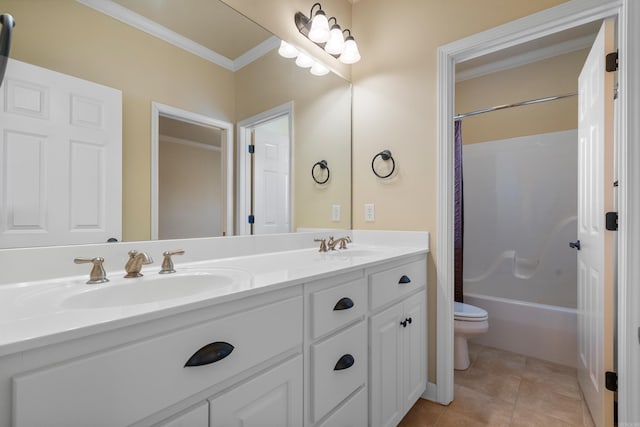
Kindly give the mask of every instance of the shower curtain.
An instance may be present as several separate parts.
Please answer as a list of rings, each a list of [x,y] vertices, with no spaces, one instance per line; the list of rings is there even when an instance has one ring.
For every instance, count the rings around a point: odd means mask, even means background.
[[[454,300],[457,302],[463,302],[463,238],[464,232],[463,189],[462,145],[462,139],[461,120],[455,120],[455,126],[454,149],[454,248]]]

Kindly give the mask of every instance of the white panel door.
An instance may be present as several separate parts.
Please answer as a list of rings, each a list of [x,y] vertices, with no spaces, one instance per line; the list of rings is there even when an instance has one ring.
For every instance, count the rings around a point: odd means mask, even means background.
[[[594,43],[579,77],[578,220],[578,238],[580,242],[578,256],[578,379],[596,427],[613,425],[613,393],[605,389],[605,371],[613,370],[614,282],[614,269],[613,232],[605,230],[605,212],[613,209],[613,74],[605,72],[605,55],[613,51],[614,22],[605,21]]]
[[[121,240],[121,205],[122,93],[118,90],[15,60],[10,59],[0,93],[0,248],[105,242],[112,237]]]
[[[289,146],[289,135],[279,132],[277,127],[268,123],[255,127],[254,132],[254,214],[255,220],[253,234],[266,234],[290,232],[289,196],[290,159]],[[284,121],[288,124],[288,117],[283,117],[275,120]]]
[[[404,303],[404,313],[407,326],[403,332],[404,336],[404,363],[404,374],[403,388],[404,406],[405,410],[411,408],[424,392],[426,388],[426,370],[427,366],[426,362],[426,292],[423,291],[407,299]]]
[[[403,417],[403,400],[402,377],[403,367],[402,328],[400,322],[404,313],[402,303],[398,303],[382,312],[371,317],[370,322],[370,347],[371,351],[370,362],[370,419],[372,427],[395,427]]]

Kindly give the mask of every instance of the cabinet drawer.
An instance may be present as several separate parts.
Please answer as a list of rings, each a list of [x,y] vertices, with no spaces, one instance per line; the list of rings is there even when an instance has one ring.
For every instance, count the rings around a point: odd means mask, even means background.
[[[14,391],[13,411],[16,427],[50,426],[51,419],[66,427],[81,426],[117,426],[128,425],[175,403],[298,345],[302,343],[302,297],[295,297],[228,316],[97,354],[15,377],[13,381]],[[200,348],[214,342],[226,342],[233,346],[230,355],[209,365],[184,367],[186,363]]]
[[[370,274],[369,281],[371,300],[371,309],[375,309],[402,297],[416,289],[426,286],[426,259],[417,261],[394,267],[378,273]]]
[[[366,381],[367,365],[367,334],[365,322],[361,322],[322,342],[311,346],[312,421],[316,422],[325,415]]]
[[[366,311],[366,284],[364,279],[359,279],[337,286],[310,293],[311,303],[311,330],[312,338],[314,339],[339,328],[363,315]]]
[[[322,423],[317,426],[319,427],[366,427],[368,422],[367,417],[367,391],[366,387],[363,387],[342,406],[338,409]]]

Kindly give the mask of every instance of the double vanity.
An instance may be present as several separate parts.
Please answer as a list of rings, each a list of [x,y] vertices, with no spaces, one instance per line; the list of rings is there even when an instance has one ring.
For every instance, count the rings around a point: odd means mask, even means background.
[[[395,426],[426,389],[426,258],[428,250],[428,232],[373,232],[350,230],[348,248],[320,252],[313,239],[324,233],[303,232],[283,235],[125,243],[0,251],[0,268],[10,272],[0,280],[0,426],[24,427],[55,426],[275,426]],[[160,274],[160,262],[141,266],[142,277],[124,278],[128,251],[134,249],[159,259],[163,251],[182,249],[185,254],[174,260],[176,273]],[[90,266],[72,264],[75,257],[104,258],[105,283],[88,284]]]

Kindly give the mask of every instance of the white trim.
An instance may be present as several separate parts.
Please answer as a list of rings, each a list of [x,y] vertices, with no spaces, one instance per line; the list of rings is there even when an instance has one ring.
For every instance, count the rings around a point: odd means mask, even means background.
[[[246,219],[250,213],[251,199],[250,183],[251,181],[251,162],[250,157],[246,155],[251,141],[249,136],[251,129],[260,124],[279,117],[287,115],[289,124],[290,168],[292,167],[293,151],[294,144],[293,139],[293,122],[294,106],[292,101],[286,103],[273,108],[248,118],[242,120],[237,123],[238,139],[237,149],[238,167],[237,208],[237,218],[236,233],[239,235],[246,235],[250,234],[250,226]],[[290,196],[289,218],[293,218],[293,196]],[[291,177],[289,180],[289,194],[293,194],[294,189]],[[291,170],[289,176],[293,177],[293,171]],[[291,227],[294,223],[291,219]]]
[[[233,71],[237,71],[242,68],[256,60],[265,55],[271,51],[279,47],[280,43],[280,39],[275,36],[271,36],[263,42],[246,52],[241,55],[234,60]]]
[[[263,56],[279,45],[280,41],[276,36],[272,36],[260,44],[233,60],[188,38],[165,27],[110,0],[75,0],[80,3],[137,29],[204,59],[228,70],[234,72]]]
[[[425,399],[433,401],[437,401],[437,386],[435,383],[427,382],[427,386],[425,392],[420,396],[424,399]]]
[[[590,47],[595,37],[591,35],[587,35],[582,37],[577,38],[546,47],[526,52],[522,54],[512,56],[508,58],[456,72],[456,82],[459,82],[472,79],[500,71],[516,68],[531,63],[555,57],[573,52]]]
[[[618,413],[620,426],[640,426],[640,366],[638,362],[640,358],[639,332],[640,320],[640,268],[638,261],[640,253],[640,171],[637,167],[640,163],[640,125],[636,119],[640,113],[640,29],[637,24],[640,20],[640,3],[636,0],[625,0],[623,4],[618,24],[620,63],[618,79],[620,84],[618,124],[617,130],[621,141],[618,151],[618,175],[619,179],[618,196],[619,223],[618,242],[618,321],[617,325],[618,353]]]
[[[199,125],[211,126],[222,130],[221,147],[222,178],[224,198],[223,208],[225,212],[223,216],[225,234],[229,236],[233,235],[233,168],[233,124],[228,122],[151,101],[151,240],[158,240],[158,194],[159,176],[158,172],[159,148],[159,117],[162,116]]]
[[[621,53],[619,72],[621,108],[617,128],[619,156],[625,156],[620,163],[619,209],[621,218],[618,245],[619,262],[618,269],[618,373],[620,386],[618,396],[620,425],[640,425],[640,415],[637,403],[640,399],[640,368],[637,364],[640,351],[637,340],[637,329],[640,319],[637,307],[640,301],[639,295],[640,271],[637,261],[640,257],[640,241],[629,237],[640,235],[640,174],[636,166],[640,163],[640,149],[629,141],[640,141],[640,126],[627,118],[640,115],[640,85],[638,56],[640,32],[635,24],[640,18],[640,7],[635,0],[572,0],[560,5],[440,47],[438,51],[438,165],[437,274],[437,401],[446,405],[453,397],[452,340],[453,336],[453,319],[451,315],[453,300],[453,174],[453,111],[455,84],[454,75],[456,62],[471,59],[570,28],[607,17],[617,16],[620,25],[618,45]]]
[[[161,134],[159,136],[160,141],[168,142],[171,143],[190,147],[200,149],[220,152],[222,151],[221,147],[216,146],[200,142],[185,139],[172,136]]]

